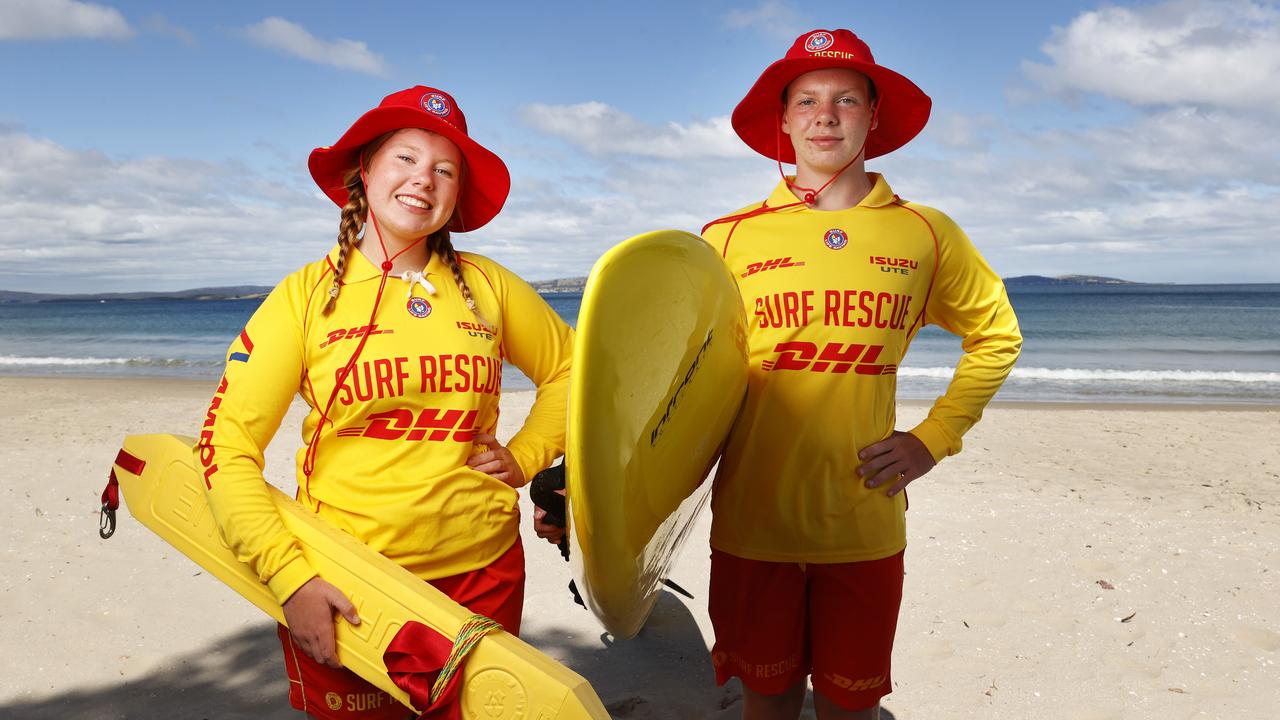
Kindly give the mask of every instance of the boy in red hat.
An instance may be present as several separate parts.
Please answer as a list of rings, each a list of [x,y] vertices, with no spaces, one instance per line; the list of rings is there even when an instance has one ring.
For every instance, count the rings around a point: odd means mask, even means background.
[[[750,322],[750,374],[747,400],[722,457],[713,497],[711,615],[716,637],[712,658],[720,684],[737,675],[744,686],[744,718],[797,718],[811,674],[818,718],[877,718],[880,698],[891,691],[890,660],[902,588],[907,486],[961,447],[961,436],[975,423],[1020,354],[1021,335],[1002,282],[952,220],[937,210],[900,199],[881,175],[864,171],[864,160],[893,151],[917,135],[927,122],[931,101],[909,79],[875,63],[868,46],[848,30],[814,30],[797,39],[785,57],[767,68],[732,114],[733,127],[749,146],[772,160],[796,164],[795,177],[783,177],[768,198],[708,224],[703,237],[721,252],[737,278]],[[963,338],[964,353],[947,390],[920,424],[904,433],[895,429],[895,373],[916,332],[930,322]]]
[[[360,624],[356,609],[342,591],[319,577],[274,509],[261,473],[263,453],[296,394],[310,406],[297,459],[298,500],[325,519],[470,608],[518,635],[523,601],[524,559],[518,532],[517,489],[562,452],[573,332],[529,285],[490,259],[454,250],[451,233],[479,229],[497,214],[507,198],[510,175],[500,158],[469,137],[464,115],[450,94],[422,85],[389,95],[364,115],[332,146],[313,150],[308,166],[320,189],[342,209],[336,246],[323,258],[286,277],[260,306],[229,350],[226,369],[203,424],[195,457],[205,478],[209,504],[229,545],[276,595],[289,625],[280,629],[293,705],[318,718],[404,719],[410,711],[339,664],[335,652],[334,621]],[[537,398],[521,430],[504,447],[496,438],[502,368],[511,361],[538,385]],[[400,654],[421,664],[447,657],[451,642],[429,637]]]

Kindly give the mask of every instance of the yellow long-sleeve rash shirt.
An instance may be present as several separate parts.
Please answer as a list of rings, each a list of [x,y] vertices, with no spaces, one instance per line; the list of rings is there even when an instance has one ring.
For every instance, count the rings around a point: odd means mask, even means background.
[[[333,524],[426,580],[485,567],[511,546],[518,534],[517,492],[503,482],[466,466],[467,458],[482,449],[473,444],[474,433],[496,430],[503,364],[510,360],[538,385],[536,400],[522,428],[506,445],[528,479],[562,453],[573,333],[533,289],[509,271],[485,257],[460,253],[463,274],[485,324],[468,308],[447,264],[434,255],[423,272],[436,293],[393,276],[387,280],[376,317],[370,318],[382,273],[358,251],[351,251],[339,300],[330,316],[322,313],[332,281],[336,251],[288,276],[270,294],[229,349],[226,370],[205,417],[195,452],[212,510],[233,550],[283,602],[315,574],[271,503],[262,474],[263,452],[297,393],[312,407],[302,426],[303,447],[297,453],[299,500]],[[304,472],[309,444],[331,395],[334,399],[314,453],[314,468],[309,478]],[[340,388],[336,379],[363,339],[366,344]]]
[[[887,498],[884,487],[869,491],[856,474],[859,450],[888,437],[895,429],[896,370],[922,323],[933,323],[961,337],[964,353],[945,395],[937,399],[927,418],[912,430],[938,461],[961,450],[961,437],[977,420],[1017,359],[1022,337],[1002,283],[956,224],[937,210],[898,199],[882,176],[872,174],[873,189],[856,208],[824,212],[802,206],[710,226],[703,237],[722,254],[738,281],[749,321],[750,366],[747,402],[730,435],[713,492],[712,547],[743,557],[767,561],[836,563],[888,558],[905,548],[905,497]],[[797,202],[795,197],[782,181],[765,203],[772,208]]]

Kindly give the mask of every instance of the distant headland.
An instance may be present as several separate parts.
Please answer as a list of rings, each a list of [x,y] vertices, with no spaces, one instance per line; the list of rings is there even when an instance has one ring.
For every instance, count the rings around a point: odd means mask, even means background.
[[[37,293],[0,290],[0,303],[9,304],[59,302],[113,302],[147,300],[231,300],[264,298],[273,288],[267,286],[242,286],[210,287],[168,292],[149,292],[70,294]],[[1053,277],[1033,275],[1004,278],[1007,287],[1126,285],[1139,285],[1143,283],[1108,277],[1087,275],[1068,275]],[[587,277],[571,277],[531,282],[532,287],[542,295],[581,294],[585,287]]]
[[[53,302],[119,302],[149,300],[183,300],[187,301],[261,299],[266,297],[273,288],[269,286],[246,285],[242,286],[210,287],[176,291],[145,291],[121,293],[59,294],[0,290],[0,304],[48,303]],[[586,285],[586,277],[574,277],[530,282],[532,286],[538,293],[546,295],[569,294],[581,294]]]
[[[1078,286],[1101,285],[1139,285],[1143,283],[1108,277],[1089,275],[1067,275],[1051,277],[1036,275],[1024,275],[1004,278],[1005,285],[1009,287],[1048,286],[1061,286],[1065,285]]]
[[[60,294],[22,292],[0,290],[0,303],[18,303],[120,301],[159,300],[211,300],[256,299],[264,298],[273,289],[269,286],[227,286],[200,288],[178,291],[160,292],[142,291],[138,292],[120,293]]]

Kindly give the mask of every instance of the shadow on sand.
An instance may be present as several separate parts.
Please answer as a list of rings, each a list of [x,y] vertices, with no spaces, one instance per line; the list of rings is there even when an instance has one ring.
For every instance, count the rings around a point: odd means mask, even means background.
[[[663,590],[645,627],[632,639],[616,641],[606,633],[590,639],[582,639],[580,630],[543,622],[537,631],[521,633],[525,640],[586,678],[613,717],[634,720],[717,717],[726,709],[733,708],[733,712],[723,717],[737,717],[740,695],[735,683],[725,687],[717,687],[704,640],[695,620],[684,601]],[[571,612],[588,612],[575,606]]]
[[[587,647],[568,630],[553,627],[533,633],[523,633],[524,639],[577,672],[589,681],[613,718],[632,720],[704,719],[711,720],[729,720],[741,717],[741,688],[736,678],[718,688],[706,644],[695,619],[685,604],[706,601],[682,599],[663,590],[646,625],[634,639],[615,641],[606,634]],[[812,692],[806,699],[801,718],[813,718]],[[896,720],[892,712],[882,709],[881,720]]]
[[[126,681],[116,686],[76,690],[45,699],[0,704],[0,717],[30,720],[171,718],[177,720],[294,720],[303,717],[289,706],[283,664],[273,624],[265,623],[248,628],[199,653],[176,658],[171,666],[147,676]],[[718,688],[704,641],[693,615],[681,599],[663,591],[645,628],[633,639],[615,642],[606,634],[586,646],[570,632],[544,623],[538,632],[524,634],[524,639],[589,680],[612,717],[629,720],[657,720],[692,718],[726,720],[741,717],[741,689],[736,679]],[[806,700],[802,718],[813,718],[812,697]],[[882,709],[882,720],[894,720],[893,714]]]
[[[199,653],[176,658],[174,664],[148,676],[127,681],[115,686],[71,691],[54,697],[28,702],[11,702],[0,706],[0,718],[22,718],[26,720],[64,720],[68,718],[89,718],[107,720],[157,718],[208,720],[263,718],[270,720],[296,719],[302,717],[289,706],[283,661],[273,623],[253,626]],[[86,641],[85,652],[111,653],[111,648],[96,648]],[[63,678],[62,682],[73,682],[74,678]]]

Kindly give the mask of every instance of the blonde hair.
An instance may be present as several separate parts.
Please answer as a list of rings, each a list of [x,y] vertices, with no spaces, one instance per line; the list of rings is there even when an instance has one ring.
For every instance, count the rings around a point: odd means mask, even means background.
[[[334,278],[323,313],[327,315],[333,311],[342,287],[342,280],[351,251],[360,244],[369,208],[364,185],[361,175],[361,167],[367,165],[378,148],[396,131],[392,131],[367,144],[360,152],[361,165],[349,170],[344,177],[344,184],[348,191],[348,200],[341,210],[338,237],[339,252],[334,267]],[[463,277],[460,259],[451,242],[451,236],[447,224],[430,235],[425,242],[429,257],[437,252],[449,267],[468,307],[483,326],[491,327],[480,313],[472,292]]]
[[[336,305],[348,259],[352,249],[359,244],[361,231],[364,225],[368,210],[367,196],[357,170],[348,173],[346,185],[349,195],[348,200],[341,210],[339,228],[337,240],[339,247],[338,257],[334,265],[334,274],[333,283],[329,291],[329,297],[323,311],[326,315],[330,314]]]

